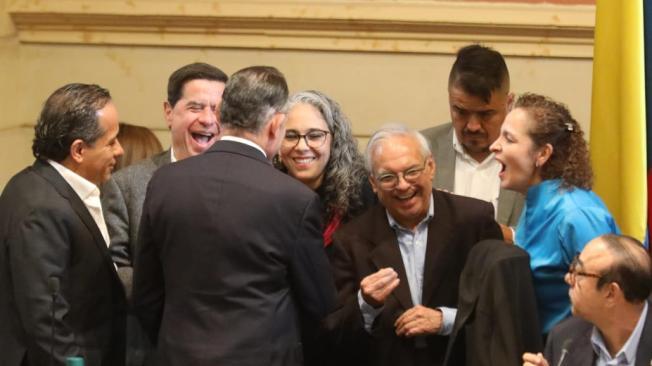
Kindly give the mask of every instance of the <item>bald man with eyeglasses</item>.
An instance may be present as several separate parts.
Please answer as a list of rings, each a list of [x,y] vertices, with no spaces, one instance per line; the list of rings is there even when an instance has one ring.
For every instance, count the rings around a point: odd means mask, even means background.
[[[552,329],[547,340],[545,352],[536,354],[528,353],[523,355],[523,366],[546,366],[550,365],[587,366],[620,365],[647,366],[652,364],[652,309],[649,296],[652,290],[652,269],[649,255],[639,241],[631,237],[607,234],[591,240],[572,263],[564,279],[570,287],[569,292],[574,316],[563,321]]]
[[[338,290],[339,310],[328,318],[327,326],[338,331],[339,347],[347,351],[347,360],[343,360],[344,364],[393,365],[412,366],[443,364],[447,341],[455,319],[459,278],[469,251],[474,244],[485,239],[502,239],[500,228],[494,219],[493,207],[487,202],[433,190],[432,183],[435,172],[435,163],[426,140],[422,135],[401,125],[393,125],[381,129],[372,136],[367,147],[365,159],[371,185],[380,203],[344,226],[335,235],[332,261]]]

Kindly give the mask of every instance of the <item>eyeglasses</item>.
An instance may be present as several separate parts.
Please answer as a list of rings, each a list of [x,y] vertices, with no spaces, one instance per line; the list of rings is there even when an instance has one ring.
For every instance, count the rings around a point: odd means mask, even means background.
[[[574,284],[577,276],[592,277],[600,280],[603,276],[598,274],[590,273],[578,270],[578,268],[583,266],[582,262],[579,258],[579,254],[574,257],[574,258],[569,267],[568,271],[570,283]]]
[[[327,135],[331,132],[317,129],[311,129],[305,134],[301,134],[295,130],[287,130],[283,142],[286,147],[290,147],[294,148],[298,145],[300,140],[303,138],[307,146],[313,148],[318,148],[324,145]]]
[[[398,185],[399,181],[399,177],[402,176],[405,181],[412,184],[416,182],[419,178],[425,169],[427,162],[427,158],[421,167],[414,167],[398,173],[384,173],[379,175],[375,178],[379,185],[381,189],[386,190],[390,190],[394,188]]]

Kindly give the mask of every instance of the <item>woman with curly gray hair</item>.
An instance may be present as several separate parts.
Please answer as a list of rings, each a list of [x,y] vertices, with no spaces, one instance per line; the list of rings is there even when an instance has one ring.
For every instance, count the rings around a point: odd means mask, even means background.
[[[339,104],[321,92],[310,90],[294,94],[289,101],[285,135],[279,154],[275,159],[275,166],[302,182],[317,193],[321,199],[324,209],[324,242],[327,247],[332,243],[332,235],[340,224],[349,220],[375,201],[375,197],[369,186],[363,160],[357,148],[357,141],[352,135],[351,124],[341,110]]]

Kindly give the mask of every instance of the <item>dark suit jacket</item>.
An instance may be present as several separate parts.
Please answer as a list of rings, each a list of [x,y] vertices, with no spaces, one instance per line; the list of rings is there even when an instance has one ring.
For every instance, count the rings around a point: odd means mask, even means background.
[[[335,245],[332,260],[338,293],[338,310],[328,318],[327,324],[336,345],[343,352],[351,353],[358,349],[351,364],[392,365],[410,366],[425,364],[416,358],[415,339],[395,336],[394,321],[405,311],[413,307],[407,278],[395,232],[389,226],[385,208],[378,204],[344,226],[335,235]],[[459,277],[469,251],[474,244],[481,240],[491,238],[502,239],[501,231],[493,218],[493,208],[489,203],[474,199],[434,190],[434,218],[429,222],[422,298],[423,305],[432,308],[441,306],[454,308],[457,302]],[[380,315],[375,320],[371,336],[365,331],[357,296],[360,280],[384,267],[392,267],[399,275],[400,283],[387,300]],[[428,365],[439,365],[443,362],[448,336],[433,335],[426,338],[428,346],[425,357]]]
[[[517,366],[522,364],[522,355],[526,352],[541,352],[543,348],[538,319],[529,255],[520,248],[498,240],[487,240],[477,244],[471,251],[461,276],[459,292],[458,310],[454,328],[451,334],[445,364],[449,366]]]
[[[124,284],[129,299],[131,297],[132,283],[132,269],[137,246],[138,232],[147,185],[155,171],[162,166],[171,163],[171,153],[169,149],[150,158],[117,171],[110,180],[105,183],[102,188],[102,205],[109,234],[111,238],[110,250],[114,261],[119,267],[118,272]]]
[[[548,336],[544,354],[550,365],[558,365],[562,352],[563,347],[567,340],[572,340],[571,343],[566,345],[568,351],[562,365],[573,366],[591,366],[594,364],[595,354],[591,344],[591,336],[593,325],[585,320],[573,316],[561,322],[552,329]],[[647,316],[637,350],[635,366],[650,366],[652,358],[652,303],[648,298],[648,307]]]
[[[437,172],[433,182],[435,187],[449,191],[454,191],[455,165],[455,161],[456,155],[453,146],[453,137],[454,129],[451,122],[421,131],[431,145],[432,151],[437,167]],[[497,211],[497,222],[513,227],[517,226],[524,203],[524,197],[519,193],[501,188],[499,194]]]
[[[126,305],[125,294],[112,262],[105,242],[95,222],[80,198],[57,171],[46,162],[38,160],[33,165],[14,176],[7,185],[0,199],[0,361],[3,366],[30,365],[49,365],[50,359],[51,316],[52,292],[49,286],[50,278],[58,278],[61,287],[56,298],[54,324],[54,351],[57,365],[63,365],[67,356],[83,355],[88,366],[104,365],[111,366],[124,365],[124,348]]]
[[[299,317],[317,327],[318,323],[335,305],[335,289],[321,239],[320,205],[318,197],[304,185],[274,168],[261,152],[250,146],[232,141],[219,141],[203,154],[160,168],[151,180],[143,210],[139,248],[134,276],[134,306],[151,336],[158,339],[159,365],[301,365],[302,353]]]

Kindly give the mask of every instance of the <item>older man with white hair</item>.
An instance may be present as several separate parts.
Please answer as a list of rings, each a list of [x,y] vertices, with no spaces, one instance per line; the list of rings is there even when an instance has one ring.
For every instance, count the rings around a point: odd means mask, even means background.
[[[493,218],[493,207],[487,202],[433,190],[432,183],[436,166],[427,142],[421,134],[400,125],[392,125],[379,130],[371,138],[366,151],[366,163],[372,187],[380,203],[346,225],[336,232],[334,254],[332,259],[341,309],[331,317],[340,327],[340,346],[357,351],[358,358],[352,362],[373,365],[441,365],[445,354],[447,340],[455,318],[459,278],[468,253],[473,245],[483,239],[502,238],[500,228]]]

